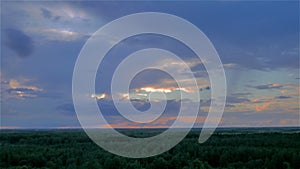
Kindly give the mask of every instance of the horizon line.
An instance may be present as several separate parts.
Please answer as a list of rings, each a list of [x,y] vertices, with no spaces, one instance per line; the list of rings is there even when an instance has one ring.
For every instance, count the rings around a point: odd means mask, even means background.
[[[26,127],[8,126],[0,126],[0,130],[65,130],[80,129],[84,130],[85,129],[81,127]],[[216,129],[227,128],[300,128],[300,126],[281,126],[278,125],[274,126],[221,126],[216,128]],[[129,129],[133,130],[146,129],[170,129],[167,127],[121,127],[117,128],[112,128],[113,129]],[[102,128],[98,127],[94,128],[93,127],[89,128],[84,128],[87,129],[112,129],[110,128]],[[212,129],[210,128],[194,127],[190,129]],[[182,127],[180,128],[172,128],[175,129],[187,129],[189,128]]]

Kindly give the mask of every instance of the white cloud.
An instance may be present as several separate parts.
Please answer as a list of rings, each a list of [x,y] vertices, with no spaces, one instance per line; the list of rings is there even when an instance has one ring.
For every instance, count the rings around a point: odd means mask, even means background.
[[[72,31],[64,29],[46,29],[42,30],[38,30],[38,32],[40,32],[42,36],[49,40],[69,41],[72,41],[81,39],[87,36],[89,36],[89,34],[84,34],[77,32]]]
[[[228,68],[232,68],[237,66],[237,64],[233,63],[226,63],[228,64],[223,64],[223,67]]]
[[[6,21],[3,25],[7,28],[17,28],[23,30],[27,34],[31,36],[37,40],[47,40],[70,41],[77,40],[90,35],[97,30],[103,21],[102,19],[98,17],[96,18],[86,10],[79,8],[75,5],[65,2],[50,3],[44,2],[7,2],[3,5],[5,5],[6,10],[3,11],[3,16],[6,18],[10,17],[10,20],[14,20],[14,22],[10,22]]]
[[[91,94],[90,97],[96,99],[96,100],[100,100],[108,97],[107,96],[105,93],[101,93],[103,94]]]

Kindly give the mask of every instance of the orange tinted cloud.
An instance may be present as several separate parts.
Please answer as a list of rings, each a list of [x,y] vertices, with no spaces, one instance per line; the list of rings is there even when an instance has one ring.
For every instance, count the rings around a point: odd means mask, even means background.
[[[206,78],[198,78],[192,79],[192,78],[190,79],[176,79],[176,81],[172,79],[165,79],[161,81],[161,85],[164,86],[171,86],[169,85],[173,86],[177,85],[177,82],[182,84],[187,87],[186,88],[186,90],[188,85],[190,89],[195,87],[193,86],[195,79],[196,81],[198,86],[197,87],[198,89],[205,88],[208,86],[210,86],[210,83],[208,79]],[[189,89],[190,92],[193,92],[193,90]]]
[[[174,91],[182,91],[189,92],[193,92],[193,91],[186,88],[179,88],[171,87],[163,88],[147,87],[143,87],[139,89],[134,90],[137,92],[143,91],[148,92],[159,92],[170,93]]]
[[[5,129],[3,130],[8,129],[17,129],[21,127],[15,126],[0,126],[0,129]]]
[[[16,80],[10,80],[9,83],[9,87],[12,89],[23,88],[35,91],[41,91],[44,90],[35,86],[30,86],[19,84],[21,83]]]
[[[56,129],[79,129],[82,127],[76,126],[58,126],[60,127],[56,127]]]
[[[171,116],[167,117],[162,117],[150,123],[145,124],[130,122],[120,122],[111,124],[101,125],[100,128],[169,128],[173,122],[177,119],[177,117],[178,116]],[[206,118],[205,116],[198,116],[196,120],[196,122],[194,119],[194,116],[180,116],[182,117],[178,117],[178,120],[181,122],[183,127],[186,123],[193,123],[194,121],[196,124],[203,123],[205,122]],[[212,120],[214,121],[210,121],[211,123],[218,122],[217,120]],[[220,121],[223,122],[223,119]]]
[[[256,108],[255,106],[257,112],[259,112],[267,110],[272,110],[272,108],[270,107],[273,103],[274,105],[274,101],[270,101],[270,102],[263,103],[263,105],[262,106],[258,105],[256,105]]]
[[[280,125],[284,125],[287,126],[285,125],[294,126],[299,126],[300,124],[300,119],[283,119],[282,120],[281,119],[279,123]]]
[[[278,84],[274,83],[276,84],[272,84],[272,87],[280,87],[282,85]]]
[[[280,91],[283,95],[284,94],[288,92],[289,91],[284,89]]]
[[[38,96],[38,92],[39,93],[43,91],[43,89],[36,86],[31,85],[27,85],[27,83],[31,80],[27,79],[21,79],[21,81],[12,79],[13,80],[3,81],[7,83],[3,84],[5,85],[1,85],[1,90],[6,91],[8,92],[3,93],[3,98],[7,99],[11,99],[10,98],[23,100],[26,98],[34,98]]]
[[[102,125],[101,124],[100,128],[169,128],[170,126],[169,122],[175,121],[174,120],[178,117],[174,116],[170,116],[168,117],[161,117],[154,121],[150,123],[145,124],[132,122],[124,121],[122,121],[110,124]]]
[[[140,125],[132,123],[123,122],[123,123],[110,124],[102,125],[101,124],[100,128],[127,128],[131,129],[140,128],[167,128],[170,126],[166,125]]]
[[[165,125],[169,123],[171,121],[173,121],[178,117],[174,116],[171,116],[167,117],[161,117],[151,123],[154,124],[161,124]]]

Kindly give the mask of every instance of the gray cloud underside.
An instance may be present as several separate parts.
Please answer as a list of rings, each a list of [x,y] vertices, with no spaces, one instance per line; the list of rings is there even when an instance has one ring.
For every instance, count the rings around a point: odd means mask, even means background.
[[[20,30],[11,28],[5,30],[5,34],[4,43],[7,47],[16,52],[19,57],[26,57],[32,54],[34,50],[34,43],[32,38]]]

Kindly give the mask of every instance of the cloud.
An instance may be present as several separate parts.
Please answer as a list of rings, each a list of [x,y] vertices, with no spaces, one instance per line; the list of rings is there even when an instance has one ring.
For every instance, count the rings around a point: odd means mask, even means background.
[[[112,116],[119,116],[120,114],[116,108],[115,105],[116,104],[122,105],[123,104],[127,104],[127,102],[125,102],[125,103],[121,101],[122,102],[115,101],[108,99],[104,98],[106,99],[97,100],[99,101],[97,102],[101,111],[105,117]],[[180,106],[181,100],[167,100],[166,102],[166,106],[164,110],[164,113],[169,114],[176,114],[180,108]],[[151,105],[148,100],[138,99],[132,99],[130,100],[134,107],[141,111],[147,110]]]
[[[34,98],[38,96],[36,95],[38,95],[40,91],[35,90],[28,88],[13,88],[15,89],[10,88],[12,89],[7,89],[6,92],[7,92],[11,95],[17,96],[22,99],[29,98]]]
[[[234,77],[232,81],[235,85],[228,85],[235,92],[253,92],[252,94],[246,95],[229,96],[226,105],[226,111],[230,113],[234,111],[241,113],[247,111],[257,114],[256,118],[249,120],[245,112],[245,122],[256,122],[264,113],[272,116],[278,112],[285,112],[290,111],[295,114],[299,113],[299,84],[291,77],[280,76],[271,69],[278,68],[286,68],[295,67],[299,70],[299,44],[298,37],[299,33],[298,8],[289,6],[293,9],[276,15],[281,7],[276,7],[266,11],[262,8],[257,12],[254,6],[249,8],[248,4],[244,4],[242,9],[249,9],[255,11],[256,15],[251,14],[251,12],[243,13],[246,15],[234,15],[235,25],[228,26],[222,22],[210,22],[214,19],[213,15],[203,20],[194,20],[193,16],[186,15],[189,20],[199,26],[204,25],[203,30],[214,44],[229,75]],[[165,7],[152,4],[134,6],[129,9],[122,8],[118,3],[114,6],[110,3],[99,5],[92,3],[56,3],[52,4],[35,2],[17,3],[6,2],[3,21],[4,34],[6,28],[14,28],[22,31],[33,39],[36,53],[44,54],[44,57],[30,58],[20,62],[18,58],[10,57],[3,67],[10,77],[29,75],[38,78],[47,88],[47,93],[28,88],[31,84],[39,88],[36,83],[24,83],[18,80],[21,85],[17,87],[8,89],[4,94],[18,98],[29,98],[24,95],[35,94],[39,99],[30,99],[32,104],[22,101],[11,99],[12,107],[21,112],[26,111],[34,112],[39,116],[43,116],[37,111],[31,111],[32,109],[39,110],[39,106],[51,112],[59,104],[60,100],[69,100],[71,95],[70,87],[73,67],[83,41],[70,42],[95,31],[102,25],[127,13],[133,13],[137,10],[149,9],[149,5],[154,9],[165,10]],[[175,43],[168,43],[159,39],[150,41],[148,37],[138,40],[135,44],[145,47],[142,43],[148,42],[148,47],[158,47],[169,50],[182,57],[193,70],[197,68],[196,77],[205,77],[206,71],[200,71],[199,67],[203,65],[200,61],[189,59],[193,57]],[[144,81],[137,80],[137,84],[133,89],[149,85],[155,89],[178,88],[173,79],[153,73],[152,75],[142,74]],[[104,74],[96,85],[97,94],[106,93],[111,94],[109,89],[111,75]],[[111,63],[107,64],[108,70],[117,66],[122,54],[128,56],[126,52],[132,44],[124,47],[105,58],[111,58]],[[181,63],[159,60],[158,65],[162,65],[179,73],[184,71]],[[97,100],[108,115],[115,115],[115,111],[106,99]],[[199,12],[199,16],[209,14],[210,9],[199,10],[199,5],[192,5],[190,11]],[[139,109],[143,110],[147,108],[147,101],[137,100],[131,100]],[[264,108],[264,104],[272,100],[277,102],[265,107],[266,109],[274,107],[274,111],[259,113],[255,112]],[[200,90],[209,85],[209,81],[202,78],[196,78]],[[236,11],[231,9],[238,9],[240,5],[220,5],[221,10]],[[179,81],[184,83],[186,89],[191,83],[192,79],[181,77]],[[55,94],[61,94],[38,102],[42,94]],[[260,85],[274,83],[274,79],[284,87],[264,86]],[[271,71],[252,73],[248,69],[266,70],[269,67]],[[255,77],[255,81],[250,88],[243,86]],[[212,92],[204,90],[201,94],[201,99]],[[178,14],[186,13],[186,9],[179,8]],[[295,87],[288,88],[287,82],[295,83]],[[1,85],[8,85],[9,81],[1,82]],[[232,14],[223,12],[225,18]],[[258,98],[257,102],[252,102],[251,98]],[[215,36],[219,32],[225,36]],[[136,93],[144,97],[146,93]],[[56,70],[52,70],[53,66],[48,65],[56,65]],[[177,90],[173,96],[179,96]],[[257,22],[260,15],[262,22]],[[108,71],[104,69],[97,74]],[[61,107],[60,111],[68,112]],[[45,125],[49,124],[46,117]],[[102,84],[107,84],[102,89]],[[288,36],[293,39],[284,38]],[[293,69],[292,73],[297,74]],[[295,30],[297,34],[292,34]],[[163,47],[170,46],[168,49]],[[283,93],[279,93],[281,89]]]
[[[52,14],[54,13],[52,12],[48,9],[42,7],[41,9],[40,7],[41,13],[42,11],[42,16],[47,19],[54,21],[57,21],[63,17],[61,16]]]
[[[266,97],[258,99],[251,99],[251,102],[248,104],[255,106],[255,111],[258,112],[266,111],[266,110],[270,112],[272,111],[275,112],[283,112],[287,113],[288,112],[292,113],[299,114],[299,101],[298,99],[291,96],[285,96],[281,97],[275,96],[266,96]]]
[[[282,96],[276,96],[275,99],[289,99],[293,97],[289,96],[284,96],[280,95]]]
[[[62,16],[56,15],[55,15],[48,9],[42,7],[41,9],[40,7],[41,13],[42,11],[42,16],[47,19],[54,21],[59,21],[57,20],[61,19]]]
[[[247,112],[242,112],[236,111],[238,112],[224,113],[222,118],[224,123],[220,123],[219,127],[220,126],[225,127],[223,126],[236,127],[254,127],[273,126],[298,126],[299,124],[299,114],[284,112],[280,111],[276,113],[272,112],[259,113]]]
[[[45,18],[50,19],[52,18],[52,14],[48,9],[42,8],[41,9],[42,14]]]
[[[273,108],[269,107],[276,102],[272,101],[268,101],[270,102],[263,103],[263,105],[259,106],[261,105],[256,105],[256,107],[255,107],[257,112],[261,112],[267,110],[273,110]]]
[[[189,124],[194,123],[194,127],[201,127],[205,121],[206,119],[206,115],[200,115],[196,117],[194,116],[183,116],[172,115],[168,116],[162,116],[155,120],[149,123],[138,123],[129,121],[125,121],[120,118],[114,118],[111,123],[108,124],[110,125],[101,125],[100,128],[105,128],[109,127],[118,128],[169,128],[177,119],[178,121],[178,125],[183,128],[189,126]],[[207,122],[211,123],[217,123],[219,122],[218,119],[211,119],[213,120]],[[221,119],[220,122],[221,124],[223,121],[223,119]]]
[[[10,80],[9,83],[8,82],[10,88],[14,89],[19,88],[23,88],[30,89],[36,91],[42,91],[42,89],[35,86],[30,85],[32,86],[21,84],[19,81],[15,80]],[[29,80],[27,79],[26,79],[27,81]]]
[[[298,120],[300,119],[281,119],[279,122],[280,125],[287,126],[299,126],[300,121]]]
[[[6,29],[5,33],[6,37],[5,38],[4,43],[7,47],[16,52],[19,57],[26,57],[32,54],[34,50],[34,43],[31,37],[27,35],[23,32],[20,30],[9,28],[10,29]]]
[[[3,10],[3,15],[4,16],[3,22],[4,28],[12,28],[22,30],[28,35],[33,38],[36,43],[36,45],[40,45],[40,41],[44,42],[50,40],[66,41],[83,40],[79,38],[89,36],[94,32],[101,26],[103,21],[102,17],[90,15],[90,11],[86,10],[80,6],[70,3],[65,2],[61,2],[49,5],[49,4],[34,2],[26,2],[22,3],[10,2],[6,2],[6,10]]]
[[[161,88],[151,87],[151,86],[149,87],[143,87],[139,89],[136,89],[136,93],[137,92],[143,91],[149,93],[153,92],[157,92],[170,93],[174,91],[183,91],[188,93],[195,92],[191,90],[186,88],[177,88],[173,87]]]
[[[31,85],[27,85],[23,84],[19,81],[15,80],[8,80],[10,81],[5,81],[5,82],[2,87],[1,85],[1,89],[2,93],[3,91],[5,92],[1,94],[5,95],[3,97],[8,99],[11,98],[23,100],[27,98],[35,98],[41,95],[43,91],[43,89],[36,86]],[[24,81],[23,83],[25,83]]]
[[[250,102],[250,100],[246,98],[244,98],[233,96],[227,96],[226,98],[226,102],[229,103],[245,103]]]
[[[10,129],[8,130],[15,129],[19,129],[22,127],[16,126],[0,126],[0,129],[3,130]]]
[[[36,30],[34,31],[41,33],[39,34],[49,40],[58,41],[74,41],[83,39],[88,37],[91,34],[79,33],[81,32],[72,31],[67,29],[57,28],[53,28],[49,29],[42,29]]]
[[[131,102],[136,109],[140,111],[145,111],[149,109],[151,105],[150,102],[144,100],[136,99],[131,99]]]
[[[266,89],[279,89],[283,87],[282,85],[274,83],[275,84],[270,84],[262,85],[252,86],[248,85],[248,87],[249,87],[261,90]]]
[[[3,85],[9,84],[9,81],[3,80],[1,80],[0,84]]]
[[[89,97],[94,98],[97,100],[100,100],[105,98],[108,96],[104,93],[102,94],[90,94],[92,95]]]
[[[232,104],[226,104],[226,107],[229,108],[234,108],[236,106]]]
[[[201,91],[206,90],[210,90],[210,86],[207,86],[203,88],[198,89]]]
[[[222,118],[218,126],[227,127],[251,127],[274,126],[297,126],[299,123],[299,114],[296,114],[284,112],[268,114],[269,113],[253,113],[248,111],[246,112],[241,112],[237,111],[239,112],[224,113]],[[201,127],[205,121],[208,114],[198,115],[195,121],[193,116],[184,116],[178,117],[174,115],[167,116],[158,118],[158,119],[150,123],[136,123],[128,121],[124,121],[124,120],[117,117],[108,124],[110,125],[101,125],[96,127],[105,128],[109,127],[118,128],[169,128],[174,122],[177,119],[181,127],[185,127],[187,123],[195,122],[194,127]],[[212,119],[211,123],[215,123],[219,120],[215,119]]]
[[[153,100],[172,100],[191,99],[196,99],[194,93],[196,92],[195,89],[184,88],[172,87],[164,87],[148,86],[144,86],[144,87],[132,89],[129,94],[127,93],[120,93],[119,95],[119,99],[122,100],[127,99],[146,100],[150,100],[150,98]],[[200,91],[205,90],[210,90],[210,86],[203,88],[199,89]]]
[[[222,67],[229,68],[233,68],[237,66],[237,64],[233,63],[227,63],[222,65],[224,66]]]

